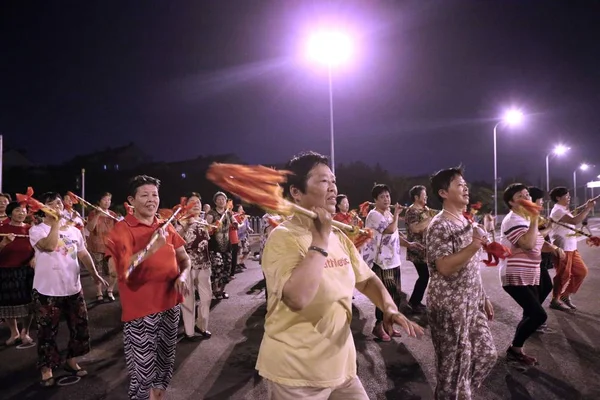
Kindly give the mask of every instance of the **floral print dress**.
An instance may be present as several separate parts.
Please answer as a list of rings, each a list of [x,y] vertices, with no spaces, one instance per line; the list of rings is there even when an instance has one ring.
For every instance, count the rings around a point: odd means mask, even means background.
[[[496,362],[497,354],[484,309],[485,295],[480,275],[478,255],[474,255],[465,266],[455,273],[446,277],[440,274],[436,269],[435,260],[458,252],[472,242],[472,226],[465,220],[461,226],[445,218],[443,214],[439,214],[433,218],[426,235],[426,250],[431,279],[429,283],[427,301],[429,323],[436,357],[437,385],[435,391],[435,399],[471,399],[471,389],[479,387]]]
[[[231,249],[231,245],[229,240],[230,218],[227,216],[222,219],[222,225],[210,236],[209,245],[210,258],[212,266],[212,272],[213,282],[222,287],[230,281],[230,275],[232,259]],[[212,216],[212,223],[214,224],[221,219],[224,213],[220,213],[215,209],[213,209],[207,214]]]

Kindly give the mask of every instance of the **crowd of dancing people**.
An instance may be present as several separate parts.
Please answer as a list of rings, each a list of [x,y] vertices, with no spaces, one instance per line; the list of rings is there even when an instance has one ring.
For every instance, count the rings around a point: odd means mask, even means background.
[[[242,205],[235,206],[226,193],[219,191],[204,205],[199,193],[188,193],[177,217],[160,214],[160,180],[143,174],[130,180],[127,215],[119,215],[111,210],[112,196],[108,191],[99,195],[85,219],[73,208],[77,197],[50,192],[37,197],[43,208],[31,210],[28,202],[12,200],[10,194],[0,194],[0,316],[11,331],[6,346],[36,343],[41,386],[55,386],[54,370],[61,368],[79,378],[89,373],[76,361],[91,350],[87,310],[81,283],[80,266],[85,267],[95,283],[97,303],[120,301],[122,311],[124,352],[129,378],[130,399],[162,399],[172,379],[180,317],[183,321],[184,340],[199,341],[210,339],[209,318],[211,300],[228,300],[227,286],[245,267],[250,251],[250,233],[261,235],[259,257],[266,284],[267,310],[264,333],[255,369],[266,380],[271,399],[369,399],[357,374],[356,351],[350,327],[355,289],[376,305],[373,338],[384,342],[400,336],[421,337],[425,329],[407,317],[414,313],[425,317],[435,352],[436,399],[469,399],[499,359],[488,322],[494,318],[493,299],[485,293],[480,274],[481,254],[494,239],[497,226],[505,253],[498,266],[501,287],[524,312],[505,355],[507,361],[527,367],[538,365],[537,357],[524,350],[525,342],[536,333],[550,333],[544,301],[551,295],[549,308],[570,313],[577,309],[574,298],[588,271],[577,249],[576,226],[584,221],[596,203],[591,200],[574,212],[570,207],[569,189],[560,186],[547,192],[515,182],[504,189],[503,200],[509,211],[501,222],[488,215],[478,223],[469,217],[469,189],[462,168],[447,168],[432,174],[429,187],[417,185],[410,190],[411,205],[392,204],[392,192],[386,184],[375,184],[371,191],[370,208],[364,215],[350,209],[350,198],[339,193],[326,157],[309,151],[292,158],[285,169],[292,172],[282,187],[286,200],[317,214],[315,219],[302,214],[280,215],[271,212],[263,216],[260,232],[253,232]],[[402,247],[406,247],[407,258],[419,276],[408,298],[401,286]],[[333,225],[334,220],[370,231],[373,238],[357,245],[344,232]],[[64,361],[57,346],[58,325],[64,317],[70,335]],[[546,219],[531,211],[529,204],[542,205],[547,196],[554,205]],[[442,204],[441,210],[432,210],[427,205],[429,192]],[[399,230],[400,220],[404,220],[406,235]],[[35,336],[29,332],[32,323],[37,327]],[[552,280],[548,270],[554,268],[557,272]]]

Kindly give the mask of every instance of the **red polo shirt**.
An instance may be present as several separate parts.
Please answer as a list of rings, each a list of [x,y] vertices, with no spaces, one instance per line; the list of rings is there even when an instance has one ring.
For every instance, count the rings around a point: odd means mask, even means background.
[[[172,226],[168,226],[168,232],[167,243],[138,266],[131,274],[129,279],[125,280],[125,273],[130,264],[132,255],[142,250],[149,242],[153,233],[162,225],[156,217],[151,225],[146,225],[132,215],[127,215],[124,220],[117,222],[108,235],[106,241],[106,255],[113,259],[118,277],[119,290],[122,307],[122,321],[126,322],[152,314],[170,309],[182,301],[174,287],[174,283],[179,274],[179,268],[176,260],[175,249],[184,246],[185,242]]]

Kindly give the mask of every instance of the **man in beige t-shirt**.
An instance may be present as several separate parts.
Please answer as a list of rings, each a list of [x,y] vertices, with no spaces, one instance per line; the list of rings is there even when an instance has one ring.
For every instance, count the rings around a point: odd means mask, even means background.
[[[352,313],[351,305],[354,288],[358,289],[383,310],[386,329],[391,331],[394,323],[401,325],[411,336],[421,335],[423,329],[409,321],[400,313],[381,282],[368,267],[346,235],[331,225],[336,202],[337,188],[326,158],[316,153],[305,153],[291,160],[285,169],[293,172],[284,188],[286,195],[300,206],[313,210],[318,214],[315,221],[299,213],[273,230],[267,241],[263,255],[262,266],[267,281],[268,299],[265,333],[260,349],[256,368],[267,381],[270,399],[278,400],[319,399],[369,399],[356,373],[356,352],[350,328]]]

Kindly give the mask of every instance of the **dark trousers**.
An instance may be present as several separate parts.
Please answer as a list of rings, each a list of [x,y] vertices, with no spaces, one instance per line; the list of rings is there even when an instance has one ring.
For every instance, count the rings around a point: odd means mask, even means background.
[[[239,248],[239,244],[232,244],[231,247],[231,265],[230,276],[234,276],[236,270],[238,258]]]
[[[418,278],[415,283],[414,287],[409,303],[414,306],[421,304],[424,296],[425,291],[427,287],[429,279],[429,271],[428,267],[426,263],[414,263],[416,269],[418,274]]]
[[[539,300],[538,286],[533,286],[503,286],[503,288],[519,305],[523,310],[523,316],[517,327],[512,344],[513,347],[523,347],[525,342],[547,319],[547,315]]]
[[[538,288],[539,300],[540,304],[543,304],[547,297],[552,292],[553,288],[552,278],[550,276],[548,269],[542,264],[540,268],[540,283]]]
[[[389,269],[383,269],[379,266],[377,264],[373,264],[373,271],[382,282],[385,287],[392,298],[397,307],[399,308],[402,300],[401,283],[401,274],[400,267]],[[383,312],[378,308],[376,308],[376,320],[379,324],[379,322],[383,321]]]

